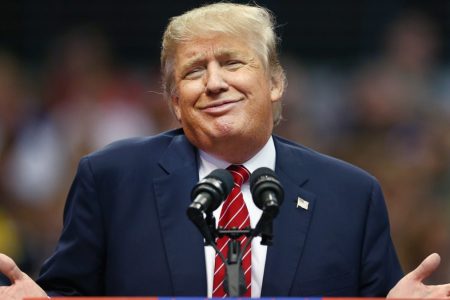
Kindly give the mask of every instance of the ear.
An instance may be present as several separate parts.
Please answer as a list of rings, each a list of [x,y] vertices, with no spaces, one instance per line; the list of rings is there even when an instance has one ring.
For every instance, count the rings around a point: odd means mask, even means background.
[[[278,73],[272,75],[271,77],[270,92],[271,97],[271,101],[274,102],[280,101],[282,96],[284,92],[285,82],[283,73],[277,72]]]
[[[171,99],[172,109],[175,115],[176,119],[180,122],[181,122],[181,114],[179,102],[179,98],[178,95],[175,94],[171,96]]]

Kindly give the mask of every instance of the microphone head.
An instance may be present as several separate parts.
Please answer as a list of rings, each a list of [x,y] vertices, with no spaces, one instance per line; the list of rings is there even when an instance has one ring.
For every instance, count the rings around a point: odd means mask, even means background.
[[[206,207],[203,207],[204,212],[208,213],[213,211],[217,209],[225,198],[229,195],[234,185],[234,181],[232,176],[227,170],[223,169],[216,169],[195,185],[193,189],[191,194],[191,198],[194,199],[201,193],[207,193],[211,200]]]
[[[278,202],[278,206],[281,205],[284,197],[284,192],[275,172],[267,167],[261,167],[256,170],[251,174],[250,179],[250,187],[252,195],[254,201],[256,206],[261,209],[264,209],[264,202],[262,194],[266,192],[270,192],[274,194]]]
[[[207,176],[204,178],[212,178],[216,179],[222,183],[223,194],[222,196],[223,200],[229,195],[231,191],[234,186],[234,181],[233,177],[229,171],[224,169],[217,169],[213,171]]]

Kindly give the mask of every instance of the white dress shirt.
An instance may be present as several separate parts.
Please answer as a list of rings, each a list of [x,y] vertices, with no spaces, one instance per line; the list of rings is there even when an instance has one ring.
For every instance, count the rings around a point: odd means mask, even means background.
[[[261,238],[257,237],[253,239],[251,246],[252,259],[251,266],[251,296],[258,298],[261,296],[261,291],[267,250],[267,246],[260,245]],[[275,166],[276,155],[274,143],[271,136],[265,146],[254,156],[249,160],[243,164],[251,173],[261,167],[267,167],[274,170]],[[225,169],[231,164],[219,159],[199,150],[199,177],[201,180],[217,168]],[[248,180],[241,188],[245,202],[249,212],[250,218],[250,224],[253,229],[262,215],[262,211],[253,203]],[[213,279],[215,259],[215,250],[210,246],[205,246],[205,253],[208,297],[212,297]],[[213,212],[216,222],[219,218],[222,207],[222,204],[218,209]]]

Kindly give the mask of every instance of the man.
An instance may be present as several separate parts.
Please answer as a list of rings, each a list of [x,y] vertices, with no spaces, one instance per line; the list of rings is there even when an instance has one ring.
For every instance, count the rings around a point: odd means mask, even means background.
[[[210,247],[204,247],[202,237],[186,217],[192,187],[202,178],[215,168],[225,168],[232,164],[244,166],[251,172],[260,167],[274,168],[285,191],[285,200],[274,223],[274,246],[266,247],[254,240],[251,246],[251,279],[246,284],[251,296],[385,296],[402,275],[390,236],[386,210],[379,185],[372,176],[350,165],[325,156],[272,135],[273,126],[280,120],[280,103],[284,88],[284,74],[277,57],[273,18],[267,9],[253,6],[219,3],[198,8],[172,19],[164,35],[161,59],[165,91],[182,128],[152,137],[119,142],[82,159],[65,208],[63,232],[55,253],[44,265],[37,285],[7,257],[0,255],[0,271],[10,278],[12,286],[0,288],[1,299],[19,299],[23,296],[69,295],[216,296],[218,291],[224,293],[222,283],[216,284],[215,256]],[[391,297],[448,297],[450,285],[424,286],[421,281],[439,265],[439,257],[434,254],[427,258],[416,270],[404,277],[390,293]],[[243,183],[241,192],[253,227],[261,214],[250,199],[248,183]],[[218,218],[223,218],[219,208],[215,213]]]

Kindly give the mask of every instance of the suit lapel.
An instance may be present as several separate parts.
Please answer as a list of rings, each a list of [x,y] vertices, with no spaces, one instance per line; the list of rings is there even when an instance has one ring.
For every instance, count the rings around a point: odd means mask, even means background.
[[[273,230],[274,236],[273,245],[268,247],[261,296],[285,296],[289,295],[302,253],[310,222],[314,208],[315,200],[315,195],[301,187],[308,181],[307,171],[300,155],[294,155],[293,150],[287,145],[274,138],[277,153],[276,172],[283,187],[285,192],[284,201],[280,208],[279,214],[273,224]],[[299,197],[308,202],[308,208],[297,207],[297,202]]]
[[[183,134],[175,137],[160,161],[160,166],[167,174],[154,179],[157,209],[159,214],[162,235],[166,249],[168,263],[171,274],[173,289],[173,295],[182,296],[195,296],[206,295],[206,277],[203,239],[196,227],[187,219],[186,210],[191,201],[190,196],[192,187],[198,182],[198,172],[195,148],[188,142]]]

